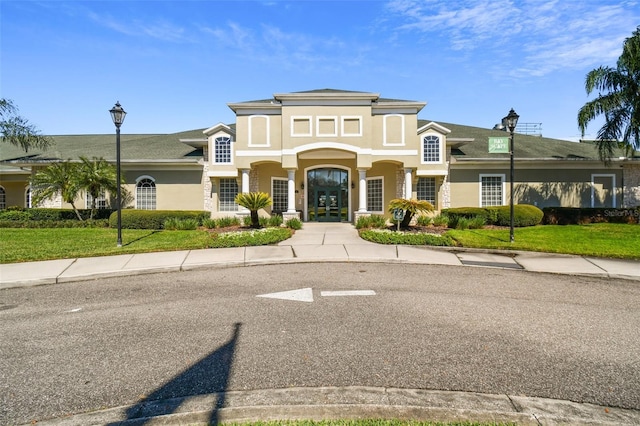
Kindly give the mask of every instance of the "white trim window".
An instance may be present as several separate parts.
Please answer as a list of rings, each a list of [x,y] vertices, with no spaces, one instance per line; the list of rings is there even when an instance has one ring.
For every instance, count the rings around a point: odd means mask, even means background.
[[[148,176],[142,176],[136,180],[136,209],[143,210],[156,210],[156,186],[155,181],[152,177]]]
[[[0,210],[2,210],[6,209],[6,191],[4,187],[0,186]]]
[[[367,179],[367,211],[371,212],[380,213],[384,213],[384,208],[383,204],[384,196],[384,181],[383,177],[372,177]]]
[[[441,148],[441,138],[436,135],[427,135],[423,137],[422,150],[422,163],[425,164],[432,163],[430,164],[438,163],[442,163]]]
[[[416,190],[417,199],[423,201],[427,201],[435,207],[437,206],[436,201],[436,177],[419,177],[418,180]]]
[[[32,195],[30,186],[27,186],[25,189],[25,207],[30,208],[32,208]]]
[[[219,212],[233,212],[238,211],[238,205],[235,201],[235,198],[238,193],[238,184],[236,178],[219,178]]]
[[[105,190],[101,190],[100,194],[99,195],[96,199],[96,209],[106,209],[107,207],[107,201],[106,194]],[[86,208],[90,210],[92,203],[92,197],[91,195],[88,191],[86,194]]]
[[[214,164],[232,164],[232,139],[228,136],[219,136],[214,139]]]
[[[480,207],[498,206],[505,205],[505,174],[498,175],[482,174],[480,176]]]
[[[288,210],[288,179],[282,178],[273,177],[271,185],[272,203],[272,212],[282,213]]]

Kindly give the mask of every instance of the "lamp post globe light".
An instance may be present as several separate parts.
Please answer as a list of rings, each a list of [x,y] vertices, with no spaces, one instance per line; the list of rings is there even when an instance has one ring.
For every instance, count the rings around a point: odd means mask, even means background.
[[[121,176],[120,153],[120,128],[124,120],[126,113],[118,101],[110,111],[113,122],[116,127],[116,173],[117,195],[116,199],[117,209],[117,247],[121,247],[122,243],[121,228],[122,230],[121,215],[121,206],[122,202],[121,195]]]
[[[510,133],[510,204],[510,242],[513,243],[515,239],[514,236],[514,183],[515,185],[514,176],[514,133],[518,120],[519,116],[512,107],[511,109],[506,117],[504,117],[503,121]]]

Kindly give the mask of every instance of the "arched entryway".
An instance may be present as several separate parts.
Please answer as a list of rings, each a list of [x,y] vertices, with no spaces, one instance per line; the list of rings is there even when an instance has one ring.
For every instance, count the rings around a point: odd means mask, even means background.
[[[335,166],[329,166],[327,167],[319,167],[306,170],[306,187],[305,187],[307,203],[306,208],[306,218],[310,221],[333,222],[341,222],[350,220],[350,207],[349,198],[350,184],[349,169]]]

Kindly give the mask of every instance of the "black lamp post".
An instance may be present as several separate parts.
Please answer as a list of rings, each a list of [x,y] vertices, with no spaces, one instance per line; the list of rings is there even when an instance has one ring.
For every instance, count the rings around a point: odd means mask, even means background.
[[[514,243],[514,186],[515,182],[514,177],[514,133],[518,120],[519,116],[512,108],[503,120],[510,133],[510,242]]]
[[[120,155],[120,128],[124,120],[126,113],[121,106],[118,101],[110,111],[111,116],[116,128],[116,159],[117,177],[116,176],[117,189],[117,247],[121,247],[122,243],[121,228],[122,230],[121,215],[121,206],[122,202],[121,195],[121,178]]]

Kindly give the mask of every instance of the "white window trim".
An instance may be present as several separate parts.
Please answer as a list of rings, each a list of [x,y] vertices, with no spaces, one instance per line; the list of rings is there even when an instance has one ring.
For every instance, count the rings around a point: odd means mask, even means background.
[[[219,165],[234,165],[234,140],[231,135],[223,134],[213,135],[211,152],[212,160],[212,164]],[[216,162],[216,138],[224,137],[229,138],[230,142],[230,162]]]
[[[443,164],[444,160],[444,146],[445,144],[443,139],[443,135],[436,133],[432,132],[428,132],[420,135],[420,154],[421,164]],[[424,139],[429,136],[434,136],[438,138],[439,142],[439,161],[424,161],[425,147],[425,143]]]
[[[32,199],[31,188],[29,185],[25,187],[24,197],[25,201],[25,207],[30,208],[32,208]]]
[[[612,188],[612,208],[617,208],[617,199],[616,194],[617,196],[616,178],[615,174],[591,174],[591,208],[594,208],[595,204],[595,178],[611,178]]]
[[[485,177],[500,177],[502,183],[501,187],[502,196],[501,205],[506,205],[506,174],[479,174],[479,187],[478,191],[479,197],[479,207],[482,207],[483,202],[482,193],[482,179]]]
[[[108,199],[108,195],[107,191],[103,189],[101,192],[102,196],[102,198],[100,195],[96,201],[96,209],[100,209],[98,206],[98,202],[101,198],[104,200],[106,208],[108,208],[108,202],[107,204]],[[91,194],[87,191],[85,191],[85,208],[90,210],[91,206],[90,200]]]
[[[253,115],[249,116],[248,123],[248,131],[249,135],[248,146],[251,147],[270,147],[270,123],[269,116],[265,115]],[[259,119],[257,118],[266,119],[266,143],[254,143],[252,137],[253,133],[252,128],[252,123],[253,119]]]
[[[381,207],[382,205],[382,210],[378,211],[369,211],[372,213],[377,213],[384,214],[384,203],[385,197],[384,190],[385,186],[384,181],[384,176],[372,176],[366,178],[366,181],[373,180],[380,180],[382,181],[381,188],[381,196],[382,200]],[[367,188],[367,197],[369,192]],[[368,188],[368,183],[367,186]]]
[[[136,210],[144,210],[142,209],[138,209],[138,184],[141,180],[145,179],[149,179],[150,180],[154,183],[155,187],[155,196],[156,200],[155,205],[153,210],[156,210],[157,208],[158,190],[156,182],[156,179],[151,176],[147,175],[143,175],[136,178],[135,182],[134,199],[134,205]],[[148,209],[143,209],[146,210]]]
[[[217,203],[217,211],[226,213],[231,212],[236,212],[240,211],[241,207],[234,201],[234,210],[222,210],[221,207],[222,184],[221,183],[222,180],[235,180],[237,187],[237,194],[241,193],[242,191],[241,185],[238,185],[237,178],[231,177],[220,177],[217,181],[218,198]]]
[[[316,136],[321,137],[338,137],[338,116],[316,116]],[[321,120],[333,120],[333,133],[320,133],[321,129],[320,124]]]
[[[346,137],[361,137],[362,135],[362,116],[341,116],[341,136]],[[358,124],[359,132],[357,133],[346,133],[345,130],[345,120],[355,120],[353,119],[358,120],[359,126]]]
[[[275,193],[274,188],[274,181],[283,181],[287,183],[287,187],[286,188],[288,193],[288,178],[278,177],[273,177],[272,175],[271,180],[271,194],[272,198],[276,198],[274,196]],[[282,211],[286,211],[288,207],[289,206],[285,206],[285,209]],[[288,198],[287,201],[288,203]]]
[[[401,114],[388,114],[383,117],[383,146],[405,146],[405,116]],[[400,117],[401,121],[401,142],[397,143],[387,141],[387,119],[393,117]]]
[[[312,116],[291,116],[291,137],[309,137],[313,136],[313,127]],[[309,132],[307,133],[303,133],[299,134],[295,133],[295,129],[294,124],[296,120],[307,120],[309,124]]]
[[[0,205],[0,209],[6,209],[7,207],[6,198],[7,200],[7,192],[4,186],[0,185],[0,189],[4,196],[3,204],[5,205],[1,206]]]

